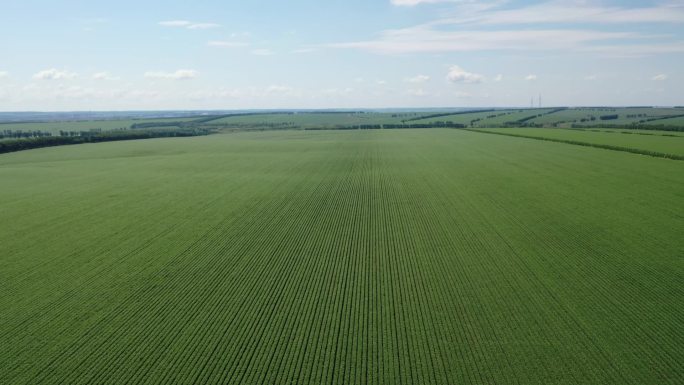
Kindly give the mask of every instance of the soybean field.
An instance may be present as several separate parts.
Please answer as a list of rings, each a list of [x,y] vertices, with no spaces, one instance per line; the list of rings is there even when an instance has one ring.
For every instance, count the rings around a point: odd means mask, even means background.
[[[665,384],[684,383],[684,162],[618,151],[456,129],[402,130],[268,131],[53,147],[0,155],[0,384]],[[580,133],[629,139],[638,135]]]

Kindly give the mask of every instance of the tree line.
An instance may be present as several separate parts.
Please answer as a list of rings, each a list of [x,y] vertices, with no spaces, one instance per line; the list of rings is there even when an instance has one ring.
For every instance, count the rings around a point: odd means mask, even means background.
[[[99,132],[82,132],[86,135],[70,136],[50,136],[34,137],[26,139],[15,139],[0,141],[0,153],[6,153],[38,148],[66,145],[103,142],[158,138],[173,137],[185,137],[207,135],[213,132],[206,129],[192,128],[190,129],[164,130],[131,130]]]

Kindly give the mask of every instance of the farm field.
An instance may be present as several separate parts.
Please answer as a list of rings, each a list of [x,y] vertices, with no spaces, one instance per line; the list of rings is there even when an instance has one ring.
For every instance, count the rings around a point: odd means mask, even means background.
[[[680,117],[671,118],[652,121],[651,122],[647,122],[646,124],[651,125],[665,125],[680,126],[684,126],[684,116],[680,116]]]
[[[569,140],[595,144],[616,146],[637,149],[681,156],[684,156],[684,138],[679,136],[647,135],[628,134],[621,132],[614,132],[598,131],[567,129],[541,128],[496,128],[485,130],[489,131],[503,133],[511,135],[520,135],[563,140]]]
[[[170,118],[148,119],[101,120],[75,121],[45,122],[15,123],[4,123],[0,124],[0,131],[8,130],[17,131],[35,131],[50,132],[54,135],[62,131],[87,131],[97,129],[104,131],[123,129],[129,129],[133,124],[150,123],[181,122],[189,122],[197,119],[200,117],[193,117],[191,118]]]
[[[596,107],[592,108],[570,108],[532,119],[530,122],[541,124],[556,124],[569,123],[590,126],[598,124],[606,124],[625,125],[638,123],[645,120],[644,124],[668,124],[666,123],[659,123],[663,120],[655,120],[651,122],[646,121],[651,119],[684,114],[684,108],[662,108],[640,107],[617,108],[601,107]],[[607,115],[618,115],[618,119],[604,120],[599,117]],[[590,120],[593,116],[594,120]],[[584,123],[581,119],[585,119]]]
[[[229,116],[208,122],[211,125],[225,125],[231,127],[242,127],[246,128],[257,127],[262,127],[271,125],[282,128],[286,127],[305,128],[346,127],[360,125],[367,125],[399,123],[404,119],[414,118],[421,115],[418,113],[388,113],[366,112],[333,113],[313,112],[303,112],[299,113],[267,113],[261,114],[257,113],[253,114]]]
[[[683,118],[660,119],[669,116],[684,115],[684,108],[659,108],[633,107],[621,108],[601,107],[583,108],[569,108],[557,109],[549,108],[517,109],[502,109],[493,111],[462,113],[451,115],[425,118],[416,120],[415,123],[432,123],[440,121],[446,121],[479,127],[495,127],[525,119],[525,123],[551,126],[556,125],[566,127],[576,124],[589,127],[599,125],[619,125],[628,126],[634,124],[657,125],[666,125],[680,127],[684,126]],[[617,119],[601,120],[600,118],[607,115],[617,115]],[[652,121],[648,119],[659,119]]]
[[[679,384],[684,381],[683,234],[684,162],[608,150],[458,130],[273,131],[55,147],[0,155],[0,213],[0,347],[0,383],[5,384],[294,384]]]
[[[626,134],[654,135],[659,136],[684,136],[684,131],[674,131],[642,129],[636,129],[614,128],[593,128],[589,127],[585,128],[575,128],[571,130],[597,132],[619,133]]]
[[[426,119],[418,119],[412,123],[450,122],[468,125],[479,126],[486,126],[501,125],[507,122],[512,122],[529,117],[547,113],[554,110],[553,109],[526,109],[500,110],[480,112],[461,113],[452,115],[424,118]]]

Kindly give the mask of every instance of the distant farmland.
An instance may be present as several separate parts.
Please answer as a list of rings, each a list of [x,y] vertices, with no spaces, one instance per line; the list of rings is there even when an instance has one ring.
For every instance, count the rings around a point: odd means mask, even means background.
[[[517,127],[558,128],[620,128],[636,130],[664,130],[672,132],[684,132],[684,107],[672,108],[638,107],[617,108],[613,107],[571,108],[559,107],[557,108],[485,109],[425,112],[404,110],[392,112],[366,110],[358,111],[291,111],[216,113],[212,115],[201,114],[193,117],[92,120],[60,120],[45,122],[22,122],[0,123],[0,140],[49,136],[76,136],[93,132],[160,129],[245,131],[250,130],[303,130],[336,129],[377,129],[455,127],[482,128]],[[76,113],[67,115],[73,118]]]
[[[454,129],[356,130],[316,131],[284,130],[54,147],[0,155],[0,347],[0,384],[663,384],[684,383],[684,217],[684,165],[682,161],[569,144]],[[525,135],[557,135],[681,154],[680,137],[532,128],[505,128]],[[256,124],[268,121],[262,117],[222,117],[218,124]],[[377,117],[341,116],[333,124],[381,121]],[[307,118],[285,116],[269,122],[308,125]],[[511,118],[538,116],[538,112],[510,112]],[[388,115],[381,118],[399,121],[414,118]]]

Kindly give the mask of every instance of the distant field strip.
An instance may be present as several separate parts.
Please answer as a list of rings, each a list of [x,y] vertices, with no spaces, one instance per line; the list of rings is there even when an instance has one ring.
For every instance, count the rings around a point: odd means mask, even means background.
[[[273,131],[57,147],[0,155],[0,333],[0,384],[435,384],[681,384],[684,380],[684,251],[682,207],[684,163],[617,152],[458,130]]]
[[[548,128],[502,128],[500,129],[467,129],[469,131],[549,141],[614,150],[677,160],[684,160],[684,138],[674,135],[669,136],[655,135],[628,135],[615,132],[597,132],[581,130],[554,129]]]
[[[198,119],[198,117],[192,117],[190,118],[172,118],[115,120],[87,121],[79,121],[43,122],[21,123],[0,123],[0,131],[6,130],[27,132],[34,131],[50,132],[56,135],[61,131],[79,131],[100,130],[104,131],[129,129],[134,124],[146,124],[176,122],[190,122]]]

